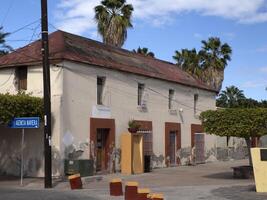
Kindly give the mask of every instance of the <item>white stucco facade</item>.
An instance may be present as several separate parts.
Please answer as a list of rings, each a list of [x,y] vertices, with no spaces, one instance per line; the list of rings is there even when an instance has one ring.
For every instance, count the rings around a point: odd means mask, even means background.
[[[216,93],[206,90],[196,88],[162,80],[93,66],[65,61],[59,64],[51,66],[51,80],[52,114],[53,123],[52,127],[53,157],[54,155],[53,171],[55,175],[63,174],[63,161],[70,145],[73,148],[68,151],[78,150],[81,149],[83,153],[79,157],[79,159],[89,159],[90,155],[90,118],[110,118],[115,120],[115,142],[116,148],[120,148],[120,134],[128,130],[128,121],[132,119],[152,122],[153,130],[153,151],[156,156],[165,155],[165,122],[172,122],[181,124],[181,148],[191,148],[191,124],[200,124],[198,117],[201,112],[210,109],[216,109],[215,102]],[[28,85],[26,93],[30,93],[34,96],[42,97],[43,93],[42,88],[42,70],[41,66],[29,66],[28,69],[27,86]],[[15,94],[17,93],[16,85],[15,68],[5,68],[0,70],[0,92]],[[214,136],[205,135],[205,142],[206,152],[210,149],[225,145],[224,139],[220,139]],[[144,96],[146,103],[147,111],[141,111],[137,104],[137,93],[138,83],[145,84],[145,91]],[[97,106],[97,76],[106,77],[105,85],[103,95],[103,106]],[[171,113],[168,108],[168,99],[169,89],[175,90],[174,104],[174,108]],[[36,146],[37,149],[42,148],[42,130],[37,130],[40,137]],[[198,100],[196,105],[197,113],[194,112],[194,94],[198,94]],[[42,171],[39,171],[35,176],[42,176]],[[5,128],[0,128],[3,132]]]

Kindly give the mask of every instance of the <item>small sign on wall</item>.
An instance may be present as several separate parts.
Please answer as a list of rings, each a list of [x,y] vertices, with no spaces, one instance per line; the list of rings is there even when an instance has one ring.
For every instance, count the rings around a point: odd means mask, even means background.
[[[111,109],[108,107],[100,105],[95,105],[94,107],[93,105],[92,112],[92,117],[97,118],[111,118]]]

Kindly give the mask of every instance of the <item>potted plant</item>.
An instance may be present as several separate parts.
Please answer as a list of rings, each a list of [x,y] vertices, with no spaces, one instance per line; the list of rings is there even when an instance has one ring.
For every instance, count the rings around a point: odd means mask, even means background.
[[[128,124],[128,131],[131,133],[136,133],[140,127],[140,125],[133,119],[129,121]]]

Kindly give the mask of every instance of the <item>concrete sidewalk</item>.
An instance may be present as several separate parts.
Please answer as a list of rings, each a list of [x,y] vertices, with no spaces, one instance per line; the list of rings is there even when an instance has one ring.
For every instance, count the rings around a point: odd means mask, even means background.
[[[236,179],[232,179],[232,171],[231,167],[243,165],[247,165],[247,161],[231,161],[227,162],[217,162],[194,166],[181,166],[174,168],[157,169],[150,173],[136,175],[126,176],[119,174],[115,174],[100,176],[87,177],[83,178],[84,190],[70,191],[68,181],[54,180],[54,188],[50,190],[43,190],[43,179],[26,179],[24,188],[19,187],[19,180],[0,181],[0,187],[18,190],[22,192],[25,191],[34,193],[36,192],[44,195],[42,199],[54,199],[52,198],[46,198],[45,192],[65,195],[67,200],[68,195],[75,199],[75,195],[79,199],[122,200],[124,197],[116,198],[109,197],[109,181],[113,178],[121,178],[125,184],[126,181],[138,181],[141,188],[142,187],[148,187],[154,192],[158,192],[163,193],[168,200],[186,199],[189,200],[201,199],[214,200],[237,200],[241,199],[248,200],[260,200],[267,199],[267,194],[259,194],[255,192],[254,180]]]

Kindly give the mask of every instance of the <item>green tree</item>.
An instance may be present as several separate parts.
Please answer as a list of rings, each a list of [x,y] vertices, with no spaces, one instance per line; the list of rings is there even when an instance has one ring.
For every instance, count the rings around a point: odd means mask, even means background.
[[[202,79],[202,70],[200,66],[200,57],[196,49],[189,50],[187,49],[183,49],[179,52],[180,51],[175,51],[175,56],[174,54],[173,58],[177,63],[178,67],[187,72],[193,76],[198,79]]]
[[[9,34],[10,33],[6,33],[3,31],[3,27],[0,27],[0,56],[7,54],[11,49],[11,47],[6,44],[6,40],[5,39]]]
[[[27,117],[38,116],[43,119],[43,101],[41,98],[35,97],[22,93],[21,93],[16,95],[4,94],[0,94],[0,124],[8,124],[11,120],[12,118],[17,117]]]
[[[222,83],[224,79],[224,70],[231,58],[232,51],[230,46],[226,43],[222,44],[219,38],[211,37],[206,41],[202,41],[203,46],[199,52],[196,51],[196,49],[189,50],[187,49],[183,49],[180,51],[175,51],[175,55],[173,57],[179,67],[186,71],[196,78],[201,80],[208,85],[218,91],[221,89]]]
[[[223,80],[224,80],[224,71],[228,63],[231,59],[232,50],[230,46],[226,43],[222,44],[219,38],[215,37],[210,37],[207,42],[203,40],[202,43],[203,44],[202,49],[199,53],[202,60],[202,67],[204,70],[203,77],[206,83],[210,86],[214,88],[219,91],[221,89]]]
[[[136,51],[134,48],[133,52],[136,53],[141,54],[145,56],[153,57],[154,59],[155,55],[153,52],[152,52],[148,50],[148,48],[143,47],[145,48],[138,47],[138,48]]]
[[[98,31],[101,36],[102,36],[103,40],[104,43],[119,47],[123,46],[124,43],[127,37],[127,29],[132,27],[131,19],[133,10],[134,10],[132,5],[130,4],[126,4],[126,0],[103,0],[102,2],[101,0],[101,5],[96,6],[95,9],[95,19],[97,22]]]
[[[239,107],[241,104],[242,103],[241,100],[245,100],[246,99],[244,94],[243,91],[234,86],[228,86],[230,87],[226,87],[226,89],[220,92],[222,93],[219,94],[219,98],[218,98],[216,103],[218,107],[230,108]]]
[[[232,137],[230,136],[244,138],[247,144],[249,155],[249,162],[252,167],[250,150],[251,146],[251,139],[254,137],[259,137],[267,134],[267,109],[263,108],[251,109],[227,108],[229,109],[221,109],[214,111],[206,111],[201,113],[200,118],[205,132],[209,134],[215,134],[213,135]]]

